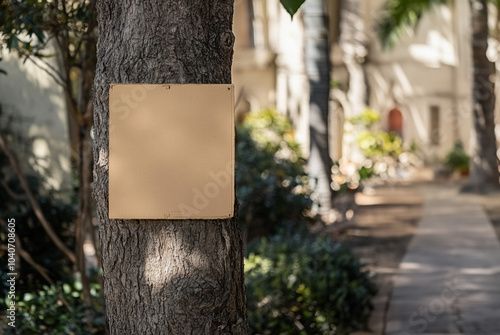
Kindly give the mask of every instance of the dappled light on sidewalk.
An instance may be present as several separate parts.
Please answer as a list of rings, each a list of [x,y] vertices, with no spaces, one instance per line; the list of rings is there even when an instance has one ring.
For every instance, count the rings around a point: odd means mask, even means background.
[[[399,183],[387,183],[369,188],[356,195],[356,213],[354,217],[354,226],[342,236],[375,276],[379,291],[373,301],[374,309],[367,330],[353,333],[357,335],[379,334],[390,335],[429,334],[500,334],[500,244],[498,239],[500,194],[474,195],[459,193],[459,180],[437,181],[431,179],[417,182]]]
[[[411,334],[500,334],[500,319],[497,314],[500,309],[500,246],[494,230],[479,201],[477,196],[459,194],[457,188],[444,185],[427,185],[420,189],[425,199],[422,218],[395,277],[394,287],[387,316],[386,335]]]

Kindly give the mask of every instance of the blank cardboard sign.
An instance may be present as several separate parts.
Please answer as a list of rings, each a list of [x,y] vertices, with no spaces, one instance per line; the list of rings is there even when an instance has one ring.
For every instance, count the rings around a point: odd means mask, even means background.
[[[234,97],[232,85],[215,84],[205,85],[186,84],[182,85],[166,84],[157,85],[147,84],[111,84],[109,95],[110,127],[109,132],[109,218],[114,219],[211,219],[232,217],[234,208]]]

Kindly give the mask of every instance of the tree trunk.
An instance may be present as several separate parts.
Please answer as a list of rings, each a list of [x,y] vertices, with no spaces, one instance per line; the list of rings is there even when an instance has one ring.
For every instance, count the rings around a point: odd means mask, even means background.
[[[85,240],[88,234],[95,234],[95,230],[92,222],[92,189],[91,185],[92,169],[92,157],[91,138],[90,134],[92,123],[93,106],[92,101],[92,89],[96,63],[96,29],[95,0],[90,0],[89,5],[89,20],[87,30],[85,34],[82,38],[85,42],[85,48],[81,56],[81,81],[78,105],[73,110],[78,110],[81,117],[79,118],[78,151],[77,167],[79,182],[78,212],[75,228],[75,238],[77,261],[77,267],[80,273],[81,277],[84,301],[88,307],[92,304],[92,299],[90,291],[90,283],[87,274],[87,266],[84,248]],[[96,255],[99,256],[99,249],[95,244]]]
[[[247,334],[246,307],[243,267],[243,246],[237,219],[207,220],[109,220],[108,215],[108,169],[109,83],[230,83],[234,37],[232,33],[233,0],[163,0],[125,1],[99,0],[97,4],[99,29],[98,58],[95,82],[95,98],[94,195],[96,199],[100,230],[107,322],[111,334]]]
[[[333,207],[333,191],[331,187],[331,171],[333,163],[329,151],[329,129],[328,124],[330,81],[330,69],[328,35],[328,29],[324,4],[322,0],[307,0],[302,7],[306,39],[305,43],[306,69],[309,80],[310,94],[310,154],[308,162],[309,176],[313,190],[313,196],[320,206],[317,212],[321,215],[327,215]]]
[[[348,79],[349,87],[347,92],[347,96],[350,108],[347,112],[346,119],[353,118],[362,114],[368,105],[369,89],[367,77],[365,60],[368,52],[366,40],[364,23],[362,15],[360,0],[342,0],[340,7],[340,28],[339,45],[342,51],[342,57],[349,76]],[[357,137],[362,130],[357,126],[351,132],[350,141],[347,136],[343,139],[345,147],[344,153],[344,157],[350,161],[360,165],[363,164],[366,158],[359,146]]]
[[[490,190],[499,188],[499,181],[498,160],[496,154],[497,147],[495,133],[494,110],[495,98],[493,81],[494,71],[493,64],[486,58],[486,52],[488,45],[488,16],[486,0],[471,0],[472,28],[473,78],[473,121],[475,132],[475,140],[471,162],[470,175],[467,184],[463,187],[463,191],[482,192],[486,192]]]

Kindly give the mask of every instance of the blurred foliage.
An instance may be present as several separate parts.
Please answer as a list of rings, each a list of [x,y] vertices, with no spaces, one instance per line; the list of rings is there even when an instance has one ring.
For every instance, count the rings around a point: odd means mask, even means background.
[[[16,234],[24,250],[29,253],[36,263],[48,270],[51,278],[55,281],[60,280],[73,272],[72,264],[60,250],[56,247],[39,222],[5,154],[0,150],[0,180],[3,184],[0,188],[0,216],[5,222],[7,218],[16,218]],[[42,182],[43,178],[33,170],[25,175],[29,185],[40,206],[42,211],[58,235],[69,248],[74,248],[74,224],[76,209],[73,204],[63,202],[55,195],[54,191],[46,188]],[[31,147],[31,139],[24,138],[14,131],[18,118],[2,116],[2,124],[0,131],[7,140],[11,148],[23,153],[23,158],[29,161],[32,154]],[[18,285],[26,291],[32,291],[47,283],[45,279],[23,259],[19,258],[17,265],[17,271],[20,275],[17,281]],[[2,277],[2,286],[0,290],[0,308],[4,308],[3,304],[7,288]],[[2,247],[7,245],[7,229],[0,229],[0,239]],[[6,252],[5,248],[0,248],[0,256],[4,257]]]
[[[368,128],[372,127],[375,124],[381,120],[380,114],[374,110],[366,107],[362,114],[359,115],[349,119],[348,122],[349,122],[354,125],[362,125]]]
[[[16,322],[16,328],[8,327],[4,328],[6,335],[16,334],[29,335],[77,334],[79,335],[96,334],[105,334],[105,318],[103,312],[103,303],[100,290],[99,285],[93,284],[91,288],[91,292],[93,299],[93,305],[88,309],[82,302],[83,296],[81,283],[78,281],[67,281],[65,282],[60,282],[55,286],[51,286],[43,285],[42,288],[37,290],[32,293],[24,293],[21,298],[17,301]],[[8,299],[4,302],[8,303]]]
[[[292,126],[286,118],[273,110],[264,110],[259,112],[249,113],[243,121],[237,125],[236,158],[236,172],[237,196],[240,202],[239,214],[240,222],[248,231],[249,239],[272,232],[280,224],[297,224],[305,221],[305,212],[309,210],[312,203],[310,199],[305,168],[305,161],[301,156],[299,145],[294,139]]]
[[[380,18],[376,23],[375,29],[384,48],[392,48],[396,44],[407,29],[415,27],[423,15],[429,12],[437,6],[447,4],[453,2],[450,0],[413,0],[409,1],[395,0],[386,0],[378,16]]]
[[[380,41],[383,47],[388,49],[394,47],[408,29],[414,29],[417,25],[424,14],[430,13],[433,9],[440,5],[452,4],[455,0],[386,0],[381,9],[378,15],[379,19],[375,22],[375,29],[378,35]],[[489,0],[487,1],[497,7],[500,7],[500,0]]]
[[[248,319],[253,334],[346,334],[366,326],[372,306],[371,301],[377,290],[368,273],[347,247],[330,239],[309,234],[305,231],[292,233],[281,231],[280,234],[252,243],[248,247],[248,254],[245,260],[245,278],[247,289]]]
[[[402,139],[396,133],[383,131],[364,131],[359,134],[358,139],[358,143],[360,148],[365,156],[369,158],[377,157],[381,157],[388,156],[393,158],[397,158],[400,154],[404,152]]]
[[[15,218],[17,238],[21,241],[23,249],[27,251],[36,262],[48,270],[52,279],[56,280],[66,274],[72,273],[72,264],[62,252],[56,247],[39,222],[32,208],[27,201],[18,200],[10,198],[6,192],[0,192],[0,218]],[[27,178],[32,190],[35,190],[35,195],[41,208],[47,219],[66,245],[71,249],[74,244],[73,222],[75,218],[75,209],[72,205],[63,203],[53,198],[48,194],[41,195],[40,177],[32,175]],[[47,281],[23,259],[20,258],[19,271],[22,275],[19,279],[18,283],[27,289],[36,288]],[[24,194],[16,179],[9,179],[7,183],[12,190],[18,194]],[[3,228],[0,232],[0,239],[3,245],[7,245],[7,232]],[[2,167],[2,157],[0,153],[0,170]],[[0,297],[4,297],[5,291],[0,291]],[[1,257],[6,251],[0,250]]]
[[[342,160],[341,161],[335,162],[332,168],[332,187],[334,191],[338,192],[338,194],[344,194],[350,191],[356,191],[363,182],[371,178],[375,175],[374,169],[372,164],[367,164],[359,166],[353,163]]]
[[[456,170],[462,172],[467,172],[469,169],[470,160],[470,156],[464,151],[463,143],[459,140],[454,143],[454,147],[451,151],[447,153],[445,160],[445,164],[453,170]]]
[[[394,47],[408,29],[414,29],[417,25],[424,14],[430,13],[436,6],[451,4],[455,0],[386,0],[378,15],[379,19],[375,22],[375,28],[382,46],[387,49]],[[500,0],[488,0],[488,2],[500,8]]]
[[[405,151],[403,147],[403,139],[394,132],[388,132],[380,130],[374,130],[375,126],[380,122],[381,118],[378,112],[370,108],[366,108],[363,113],[348,120],[352,125],[364,128],[357,136],[358,144],[365,157],[371,159],[379,157],[390,157],[396,159]]]
[[[408,176],[408,168],[412,166],[417,166],[421,164],[420,160],[417,156],[418,146],[413,142],[409,149],[405,146],[403,140],[397,133],[380,130],[380,115],[377,111],[367,108],[362,114],[348,120],[350,124],[350,128],[358,143],[359,148],[365,159],[365,160],[357,165],[357,171],[354,171],[353,167],[348,168],[353,163],[347,162],[343,162],[339,163],[340,171],[333,171],[334,190],[352,189],[357,183],[375,176],[382,179],[393,178],[399,178]],[[348,185],[342,185],[344,180],[348,181]],[[352,173],[347,173],[348,169]],[[348,167],[342,168],[343,165]]]

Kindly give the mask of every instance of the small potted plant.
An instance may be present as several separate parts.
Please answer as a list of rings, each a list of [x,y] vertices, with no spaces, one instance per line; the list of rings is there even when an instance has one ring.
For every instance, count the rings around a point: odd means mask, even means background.
[[[465,151],[462,142],[459,140],[455,142],[454,147],[446,156],[445,164],[453,170],[457,171],[463,176],[468,175],[469,171],[470,157]]]

